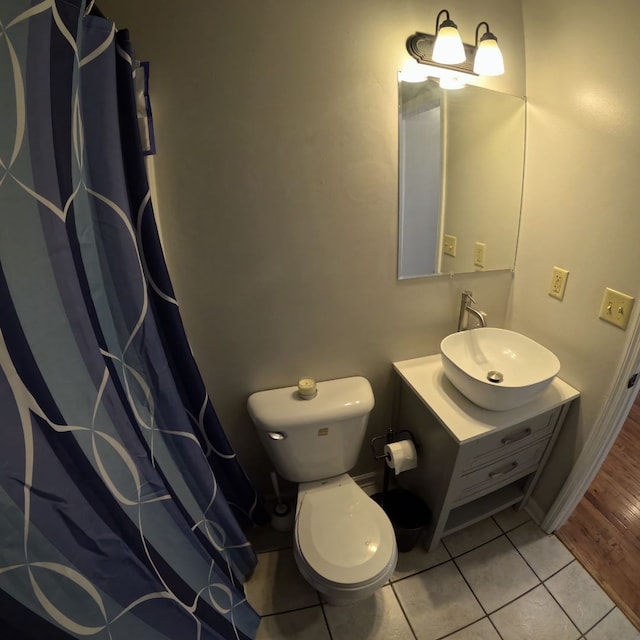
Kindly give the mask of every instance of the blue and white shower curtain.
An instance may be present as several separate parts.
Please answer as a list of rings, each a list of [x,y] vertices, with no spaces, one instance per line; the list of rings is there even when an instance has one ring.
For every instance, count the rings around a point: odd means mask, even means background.
[[[86,15],[83,0],[1,0],[0,15],[0,638],[11,640],[87,638],[103,640],[195,640],[254,638],[259,618],[246,601],[242,586],[257,560],[238,523],[263,522],[266,515],[221,429],[188,346],[161,250],[151,206],[137,127],[132,81],[133,54],[126,35],[106,19]]]

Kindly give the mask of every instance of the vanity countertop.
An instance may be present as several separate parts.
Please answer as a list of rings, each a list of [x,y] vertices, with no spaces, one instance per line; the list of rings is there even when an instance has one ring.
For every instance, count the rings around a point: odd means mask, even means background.
[[[560,406],[578,397],[580,393],[557,376],[543,393],[532,401],[514,409],[506,411],[490,411],[477,406],[462,395],[449,381],[444,374],[440,354],[436,354],[392,363],[393,367],[399,375],[459,443],[467,442],[483,436],[490,432],[510,427]]]

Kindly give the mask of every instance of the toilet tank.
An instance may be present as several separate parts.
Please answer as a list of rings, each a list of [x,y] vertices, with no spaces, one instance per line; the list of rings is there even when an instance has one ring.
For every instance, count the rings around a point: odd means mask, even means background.
[[[369,381],[362,377],[351,377],[317,383],[317,395],[311,399],[303,399],[299,396],[297,386],[258,392],[251,395],[248,400],[248,411],[257,429],[259,437],[278,473],[283,477],[293,482],[307,482],[326,478],[348,472],[355,465],[364,439],[368,417],[374,405],[373,393]]]

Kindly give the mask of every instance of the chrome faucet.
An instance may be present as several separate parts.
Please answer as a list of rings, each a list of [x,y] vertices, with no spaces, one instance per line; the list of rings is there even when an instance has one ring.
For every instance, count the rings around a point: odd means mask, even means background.
[[[471,306],[471,304],[476,304],[471,291],[463,291],[461,301],[457,332],[469,329],[469,315],[472,315],[476,317],[482,327],[487,327],[486,318],[486,313]]]

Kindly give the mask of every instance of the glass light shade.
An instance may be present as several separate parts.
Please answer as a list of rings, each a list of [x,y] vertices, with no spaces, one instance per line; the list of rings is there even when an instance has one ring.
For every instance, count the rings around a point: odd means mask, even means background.
[[[466,86],[466,84],[463,79],[459,76],[451,75],[441,75],[439,83],[441,89],[454,90],[460,89]]]
[[[432,58],[434,61],[444,64],[457,64],[465,61],[466,57],[462,40],[457,29],[453,26],[443,26],[438,29],[436,40],[433,47]]]
[[[504,74],[504,64],[503,57],[495,37],[487,37],[486,33],[478,45],[475,55],[473,71],[477,74],[483,76],[496,76]]]
[[[400,72],[400,78],[402,81],[415,83],[422,82],[428,79],[429,75],[429,67],[428,67],[413,60],[411,60],[404,64]]]

